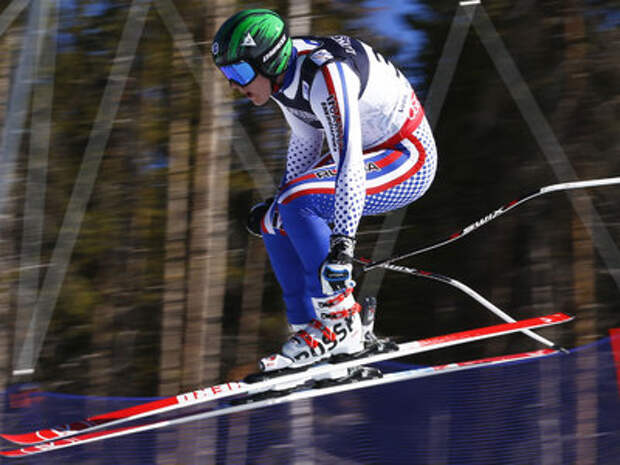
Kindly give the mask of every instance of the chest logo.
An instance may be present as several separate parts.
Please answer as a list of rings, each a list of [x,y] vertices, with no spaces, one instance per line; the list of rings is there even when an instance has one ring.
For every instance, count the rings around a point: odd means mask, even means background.
[[[324,49],[321,49],[317,51],[310,55],[311,60],[317,65],[320,66],[333,59],[334,58],[332,54],[328,51]]]

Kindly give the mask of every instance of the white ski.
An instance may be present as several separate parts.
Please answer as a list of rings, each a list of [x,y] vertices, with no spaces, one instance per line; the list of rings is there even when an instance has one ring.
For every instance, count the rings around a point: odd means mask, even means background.
[[[327,362],[309,367],[304,371],[281,375],[267,380],[254,383],[248,383],[240,381],[224,383],[116,411],[94,416],[77,422],[20,434],[1,434],[3,438],[18,444],[35,444],[87,433],[146,417],[216,400],[220,400],[234,396],[249,395],[283,385],[300,383],[337,370],[365,365],[456,345],[508,334],[528,329],[534,329],[572,321],[572,317],[562,313],[555,314],[480,328],[399,344],[397,351],[376,354],[338,363]]]
[[[306,399],[333,394],[345,391],[349,391],[446,373],[499,364],[518,360],[531,359],[558,353],[559,352],[550,348],[541,350],[509,355],[421,368],[385,374],[383,377],[320,389],[310,389],[289,394],[284,396],[238,405],[228,406],[215,410],[147,424],[109,430],[96,431],[50,442],[38,444],[12,450],[1,451],[0,455],[13,458],[19,458],[72,447],[106,439],[130,435],[177,425],[271,406]]]

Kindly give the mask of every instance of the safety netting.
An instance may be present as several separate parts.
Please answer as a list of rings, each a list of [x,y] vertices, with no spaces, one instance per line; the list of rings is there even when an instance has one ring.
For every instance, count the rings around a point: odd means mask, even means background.
[[[104,464],[109,465],[184,464],[433,464],[516,464],[576,464],[617,465],[620,455],[620,393],[610,338],[564,354],[448,373],[288,403],[121,437],[19,459],[2,459],[26,464]],[[48,393],[32,392],[23,394],[7,393],[2,422],[3,432],[16,433],[72,421],[105,412],[121,409],[151,399],[86,397]],[[205,411],[205,406],[183,410],[183,414]],[[137,422],[144,423],[170,418],[171,414]],[[390,364],[387,369],[408,369],[403,365]],[[4,449],[15,448],[5,442]]]

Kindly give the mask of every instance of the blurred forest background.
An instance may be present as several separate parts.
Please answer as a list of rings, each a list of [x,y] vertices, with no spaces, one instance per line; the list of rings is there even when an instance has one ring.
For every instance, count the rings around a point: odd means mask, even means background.
[[[218,25],[237,9],[271,7],[290,20],[293,35],[348,33],[375,45],[409,76],[424,104],[460,5],[454,0],[345,1],[301,0],[250,2],[219,0],[154,0],[4,1],[0,1],[0,114],[3,156],[0,242],[0,389],[19,381],[34,380],[47,390],[104,395],[166,395],[238,377],[254,370],[257,358],[278,348],[287,335],[283,305],[261,241],[244,232],[247,209],[271,192],[281,174],[289,131],[274,104],[258,108],[231,91],[210,60],[211,39]],[[518,83],[505,79],[476,28],[470,27],[461,53],[446,56],[455,71],[434,126],[440,156],[438,176],[428,194],[408,208],[403,221],[390,230],[398,234],[393,253],[402,253],[446,237],[511,200],[549,184],[565,181],[558,173],[573,173],[580,179],[619,176],[620,11],[617,2],[601,0],[493,0],[482,5],[547,121],[523,113],[514,98]],[[546,330],[544,335],[570,348],[606,337],[610,328],[620,327],[620,188],[616,186],[577,192],[552,194],[528,203],[455,244],[402,263],[451,276],[468,284],[517,319],[561,311],[576,315],[575,324]],[[377,332],[404,341],[497,323],[499,319],[462,294],[442,284],[396,273],[360,275],[358,290],[379,295]],[[412,360],[417,363],[444,362],[537,348],[536,343],[521,334],[495,341],[433,353]],[[365,218],[359,230],[358,256],[368,256],[386,239],[384,217]],[[548,123],[556,139],[537,140],[534,133]],[[593,239],[592,228],[607,232],[605,247]],[[32,340],[25,337],[33,313],[36,317]],[[32,347],[28,364],[21,359],[23,347]],[[34,372],[13,373],[33,365]],[[559,151],[564,160],[545,155]],[[22,74],[34,67],[37,75]]]

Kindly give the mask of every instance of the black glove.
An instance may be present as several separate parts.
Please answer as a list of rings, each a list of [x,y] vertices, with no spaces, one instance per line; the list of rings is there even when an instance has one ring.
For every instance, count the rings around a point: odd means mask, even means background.
[[[246,228],[249,233],[253,235],[258,237],[262,237],[261,224],[263,218],[269,209],[275,198],[271,197],[262,202],[255,205],[251,208],[247,218],[246,224]]]
[[[342,235],[332,235],[330,238],[330,250],[327,257],[320,267],[320,279],[323,293],[327,295],[332,295],[356,285],[352,278],[354,248],[355,246],[355,239]]]

